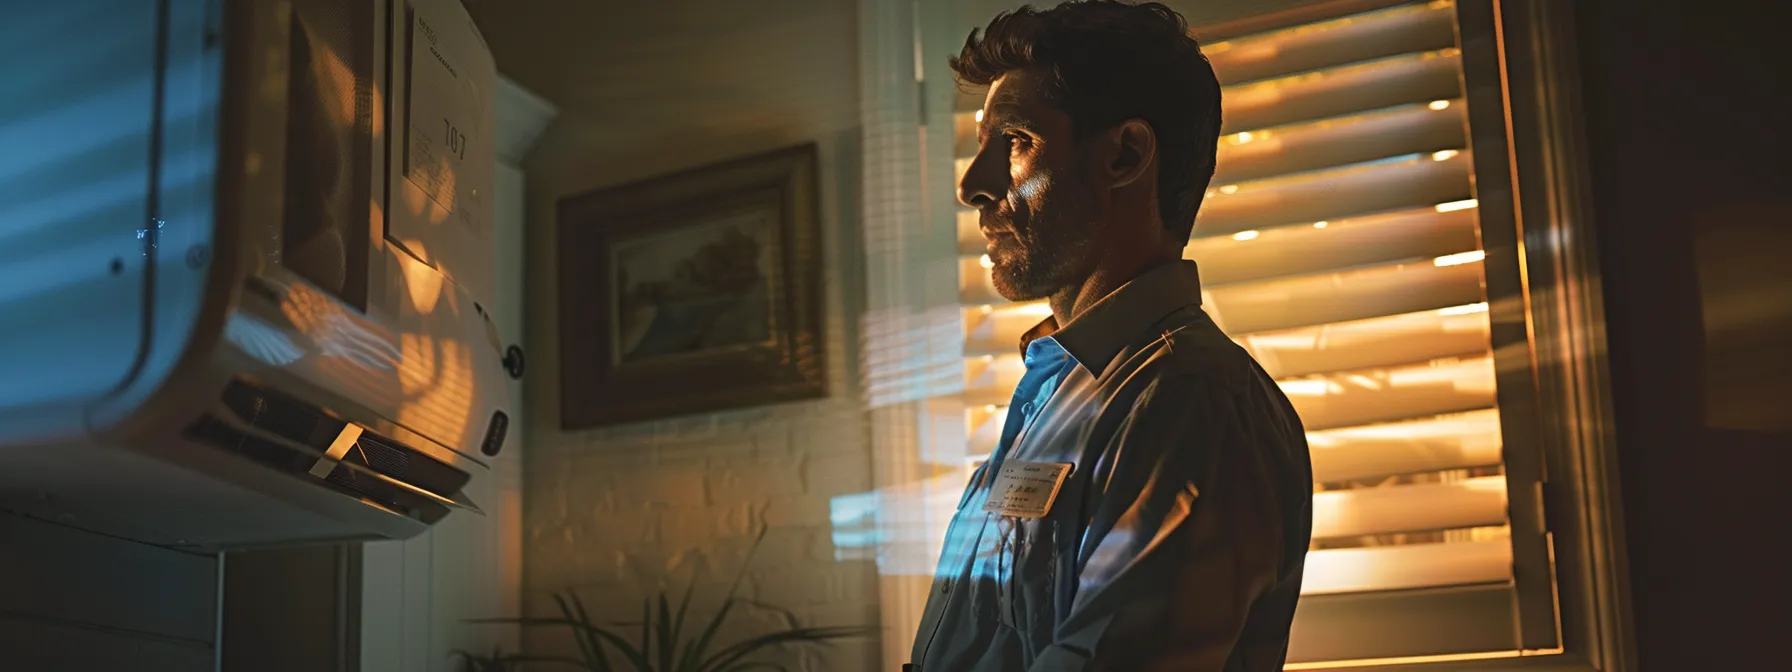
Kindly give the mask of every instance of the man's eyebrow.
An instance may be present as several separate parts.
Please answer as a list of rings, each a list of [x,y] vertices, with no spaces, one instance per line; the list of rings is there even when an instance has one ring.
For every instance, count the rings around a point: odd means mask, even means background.
[[[991,133],[1019,130],[1037,134],[1034,124],[1028,120],[1004,113],[1009,106],[998,105],[992,107],[989,113],[985,115],[983,121],[978,123],[977,132],[979,143],[987,140]]]

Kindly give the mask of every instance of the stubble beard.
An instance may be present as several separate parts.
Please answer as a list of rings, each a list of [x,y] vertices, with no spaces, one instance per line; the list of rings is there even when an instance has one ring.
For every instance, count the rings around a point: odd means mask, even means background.
[[[1094,240],[1090,230],[1094,224],[1082,220],[1081,213],[1057,211],[1057,217],[1036,217],[1026,231],[1000,241],[989,251],[993,265],[991,276],[996,292],[1007,300],[1017,302],[1044,299],[1079,281],[1078,272],[1088,261]]]

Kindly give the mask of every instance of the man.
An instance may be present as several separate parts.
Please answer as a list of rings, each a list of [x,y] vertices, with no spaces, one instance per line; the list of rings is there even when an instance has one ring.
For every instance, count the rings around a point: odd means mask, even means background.
[[[997,451],[972,479],[951,526],[914,649],[911,668],[924,672],[1087,670],[1261,671],[1281,670],[1310,536],[1311,474],[1302,425],[1274,381],[1203,312],[1196,267],[1180,257],[1212,173],[1220,120],[1219,85],[1181,16],[1161,5],[1080,2],[998,15],[979,38],[975,30],[951,66],[964,83],[989,87],[979,131],[980,149],[959,185],[960,200],[979,210],[996,288],[1009,300],[1047,300],[1053,315],[1022,339],[1027,371],[1014,393]]]

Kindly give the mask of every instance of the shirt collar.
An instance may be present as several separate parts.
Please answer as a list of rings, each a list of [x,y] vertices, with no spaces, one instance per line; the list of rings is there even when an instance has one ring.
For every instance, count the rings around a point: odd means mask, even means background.
[[[1187,306],[1201,304],[1201,290],[1197,265],[1192,261],[1182,260],[1155,267],[1129,281],[1092,305],[1063,326],[1058,326],[1055,317],[1048,317],[1023,335],[1020,346],[1024,355],[1035,341],[1048,336],[1091,375],[1100,376],[1115,356],[1148,328],[1170,313]]]

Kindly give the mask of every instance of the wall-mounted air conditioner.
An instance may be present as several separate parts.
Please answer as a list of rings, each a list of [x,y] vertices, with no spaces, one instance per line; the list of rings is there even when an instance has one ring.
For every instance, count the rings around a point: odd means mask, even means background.
[[[507,435],[506,375],[521,375],[521,352],[508,356],[493,323],[491,301],[494,64],[480,34],[458,0],[172,0],[122,3],[77,1],[37,3],[0,21],[0,50],[18,53],[0,76],[0,242],[0,508],[155,544],[202,549],[413,536],[458,508],[478,510],[462,493],[471,480],[485,478]]]

